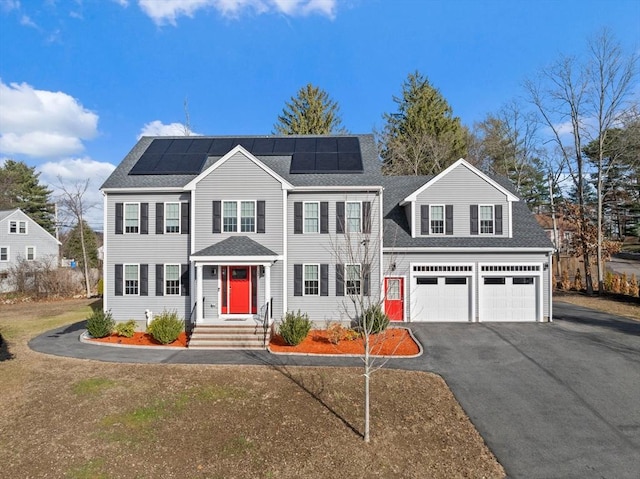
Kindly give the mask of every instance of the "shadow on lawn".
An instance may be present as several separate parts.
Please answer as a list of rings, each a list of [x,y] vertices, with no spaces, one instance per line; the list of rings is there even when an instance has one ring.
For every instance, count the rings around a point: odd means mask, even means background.
[[[561,304],[554,304],[554,319],[579,324],[584,324],[611,329],[615,330],[622,333],[640,336],[640,322],[635,320],[617,316],[613,317],[610,313],[597,311],[577,306],[573,306],[565,309]]]
[[[246,351],[247,356],[272,368],[294,383],[314,399],[355,434],[361,438],[364,438],[364,434],[353,425],[342,415],[337,411],[321,397],[324,390],[324,382],[322,378],[319,378],[320,382],[308,385],[300,378],[295,376],[293,372],[285,364],[278,364],[261,355],[255,353],[251,351]]]
[[[14,358],[13,354],[11,353],[10,352],[7,343],[3,338],[1,332],[0,334],[0,362],[10,360]]]

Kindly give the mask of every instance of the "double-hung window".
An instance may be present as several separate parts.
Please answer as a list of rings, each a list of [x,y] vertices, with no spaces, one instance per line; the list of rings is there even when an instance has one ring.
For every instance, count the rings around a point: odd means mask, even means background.
[[[28,261],[32,261],[36,259],[36,250],[35,246],[26,246],[26,260]]]
[[[139,295],[139,265],[135,264],[124,264],[124,295]]]
[[[304,296],[319,296],[319,265],[316,264],[312,265],[306,264],[308,265],[304,265]]]
[[[169,296],[172,295],[181,295],[180,282],[180,264],[166,264],[165,267],[164,277],[165,279],[165,295]]]
[[[304,202],[304,233],[319,233],[319,202]]]
[[[345,264],[346,295],[360,295],[361,289],[361,264]]]
[[[165,203],[165,233],[180,233],[180,203],[175,202],[173,203]]]
[[[124,208],[124,213],[125,233],[139,233],[139,211],[140,205],[137,203],[125,203]]]
[[[4,261],[2,262],[8,261],[9,257],[9,247],[5,246],[1,247],[0,248],[0,261]]]
[[[10,221],[9,224],[9,233],[12,234],[27,234],[27,222],[25,221]]]
[[[430,224],[431,234],[444,234],[444,205],[430,205]]]
[[[346,202],[346,215],[347,233],[357,233],[361,232],[361,227],[362,223],[361,216],[361,202]]]
[[[493,205],[479,205],[480,234],[494,234],[494,212]]]
[[[255,232],[256,228],[256,201],[223,201],[223,232]]]

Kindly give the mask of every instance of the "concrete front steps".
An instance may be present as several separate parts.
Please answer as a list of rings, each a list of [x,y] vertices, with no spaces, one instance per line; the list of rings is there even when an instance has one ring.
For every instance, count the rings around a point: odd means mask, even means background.
[[[264,326],[260,325],[227,324],[223,325],[198,325],[193,329],[187,346],[192,349],[228,350],[249,349],[257,349],[264,350],[269,343],[270,335],[270,327],[265,340]]]

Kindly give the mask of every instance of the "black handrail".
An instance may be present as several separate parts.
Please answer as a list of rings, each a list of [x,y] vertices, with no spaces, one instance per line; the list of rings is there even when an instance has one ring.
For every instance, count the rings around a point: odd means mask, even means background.
[[[263,321],[263,346],[266,350],[267,346],[267,338],[270,324],[269,323],[269,309],[270,311],[269,305],[270,307],[269,302],[265,302],[265,309]]]

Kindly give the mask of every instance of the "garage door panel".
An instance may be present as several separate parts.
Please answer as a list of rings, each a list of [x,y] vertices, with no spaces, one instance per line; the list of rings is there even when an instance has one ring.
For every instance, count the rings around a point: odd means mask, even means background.
[[[415,278],[411,294],[412,300],[411,316],[413,321],[469,321],[471,300],[470,288],[471,280],[467,277],[442,277],[419,277]]]
[[[537,309],[537,286],[535,277],[504,277],[484,277],[481,286],[481,308],[480,321],[535,321]]]

